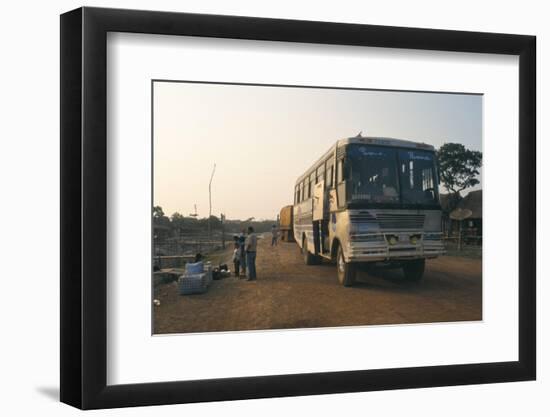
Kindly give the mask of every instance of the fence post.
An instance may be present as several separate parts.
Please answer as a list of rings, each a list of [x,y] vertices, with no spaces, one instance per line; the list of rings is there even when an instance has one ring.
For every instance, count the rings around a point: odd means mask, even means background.
[[[225,214],[222,213],[220,216],[221,222],[221,226],[222,238],[221,236],[222,242],[222,248],[225,249],[225,230],[224,228]]]

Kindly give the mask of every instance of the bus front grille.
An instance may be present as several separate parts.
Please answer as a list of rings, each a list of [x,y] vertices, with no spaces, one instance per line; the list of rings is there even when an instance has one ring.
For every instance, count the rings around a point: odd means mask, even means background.
[[[386,230],[393,229],[408,229],[421,230],[424,226],[425,214],[407,214],[385,213],[379,213],[375,215],[368,212],[360,212],[358,213],[350,214],[350,219],[352,222],[375,225],[378,225],[380,229]]]

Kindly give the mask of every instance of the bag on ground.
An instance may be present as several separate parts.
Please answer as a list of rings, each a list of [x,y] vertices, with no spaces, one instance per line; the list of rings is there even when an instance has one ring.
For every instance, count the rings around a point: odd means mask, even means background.
[[[201,261],[193,263],[186,263],[185,268],[185,273],[188,274],[199,274],[204,272],[204,263]]]

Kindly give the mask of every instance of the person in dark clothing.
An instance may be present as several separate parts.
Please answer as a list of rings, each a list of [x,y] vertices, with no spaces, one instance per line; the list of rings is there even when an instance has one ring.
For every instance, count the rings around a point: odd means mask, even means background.
[[[255,266],[257,243],[257,236],[253,233],[254,231],[253,227],[249,226],[247,232],[248,234],[245,243],[246,254],[246,258],[248,274],[248,281],[252,281],[256,280],[256,264]]]
[[[245,240],[246,240],[244,232],[244,228],[243,230],[238,237],[239,246],[240,246],[239,250],[240,260],[240,268],[244,277],[246,277],[246,267],[247,269],[246,259]]]
[[[272,225],[272,231],[271,229],[272,237],[271,246],[277,246],[278,237],[279,235],[279,231],[276,226],[277,225]]]

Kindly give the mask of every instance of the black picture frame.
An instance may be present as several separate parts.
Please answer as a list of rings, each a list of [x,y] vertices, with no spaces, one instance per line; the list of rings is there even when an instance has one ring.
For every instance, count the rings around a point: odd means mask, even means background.
[[[81,409],[89,409],[289,396],[533,380],[536,376],[536,118],[536,38],[532,36],[273,19],[84,7],[61,15],[61,306],[60,310],[61,328],[61,401]],[[108,32],[120,32],[328,44],[517,55],[519,59],[519,288],[519,361],[404,368],[247,377],[108,386],[106,382],[107,369],[106,310],[107,177],[106,42]]]

